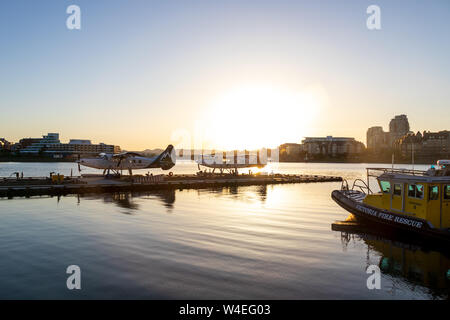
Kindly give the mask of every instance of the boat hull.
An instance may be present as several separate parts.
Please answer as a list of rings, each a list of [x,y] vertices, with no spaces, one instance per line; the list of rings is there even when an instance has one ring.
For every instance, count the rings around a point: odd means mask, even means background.
[[[351,213],[358,218],[364,219],[365,221],[384,225],[393,228],[411,232],[415,234],[439,240],[443,240],[450,243],[450,231],[435,228],[426,220],[401,214],[378,208],[365,204],[359,201],[356,201],[347,195],[345,191],[336,190],[333,191],[331,196],[334,201],[343,208]]]

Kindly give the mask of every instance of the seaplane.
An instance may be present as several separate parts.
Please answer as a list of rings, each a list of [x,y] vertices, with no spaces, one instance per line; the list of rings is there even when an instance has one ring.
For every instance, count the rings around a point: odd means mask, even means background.
[[[160,155],[153,157],[147,157],[135,152],[125,152],[117,154],[111,154],[101,153],[97,158],[80,158],[78,161],[78,168],[81,173],[81,166],[84,166],[97,169],[103,169],[103,175],[110,174],[110,172],[116,175],[121,175],[123,170],[128,170],[130,175],[132,175],[132,170],[136,169],[159,168],[163,170],[169,170],[176,164],[176,154],[173,146],[169,145]]]
[[[261,159],[258,154],[256,155],[234,155],[233,157],[220,159],[220,156],[206,155],[200,155],[202,156],[195,160],[198,166],[198,170],[201,171],[201,166],[213,169],[212,174],[217,168],[222,175],[224,171],[234,174],[238,175],[238,169],[251,168],[264,168],[267,164],[267,159]]]

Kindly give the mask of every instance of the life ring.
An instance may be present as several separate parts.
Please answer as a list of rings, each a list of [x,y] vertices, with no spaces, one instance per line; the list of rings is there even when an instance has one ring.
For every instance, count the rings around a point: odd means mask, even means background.
[[[173,176],[173,172],[169,172],[170,173],[168,174],[171,178]]]

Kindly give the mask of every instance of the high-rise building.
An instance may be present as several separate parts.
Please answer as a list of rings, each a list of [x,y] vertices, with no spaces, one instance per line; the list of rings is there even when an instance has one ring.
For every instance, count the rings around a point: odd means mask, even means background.
[[[389,125],[389,131],[385,132],[381,126],[377,126],[369,128],[367,132],[367,146],[368,150],[376,152],[392,148],[394,144],[397,140],[410,132],[410,127],[408,119],[405,114],[395,116],[390,122]]]
[[[395,141],[399,138],[402,137],[410,132],[410,127],[409,122],[406,115],[402,114],[403,115],[398,115],[396,116],[390,121],[389,126],[389,136],[390,140],[389,142],[391,146],[392,146]]]
[[[390,145],[389,141],[390,141],[388,132],[384,132],[383,128],[380,126],[376,126],[368,129],[367,134],[367,148],[370,150],[375,150],[386,149],[390,147]]]

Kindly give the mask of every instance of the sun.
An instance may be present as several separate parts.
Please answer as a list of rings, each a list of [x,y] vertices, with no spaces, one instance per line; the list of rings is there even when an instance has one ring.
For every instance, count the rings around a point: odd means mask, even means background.
[[[303,137],[304,133],[309,131],[321,106],[324,96],[323,90],[313,88],[297,91],[291,89],[269,85],[262,86],[242,86],[234,88],[216,97],[204,111],[201,117],[202,135],[202,146],[206,149],[218,149],[222,150],[243,149],[252,150],[264,147],[274,148],[285,142],[298,142]]]

